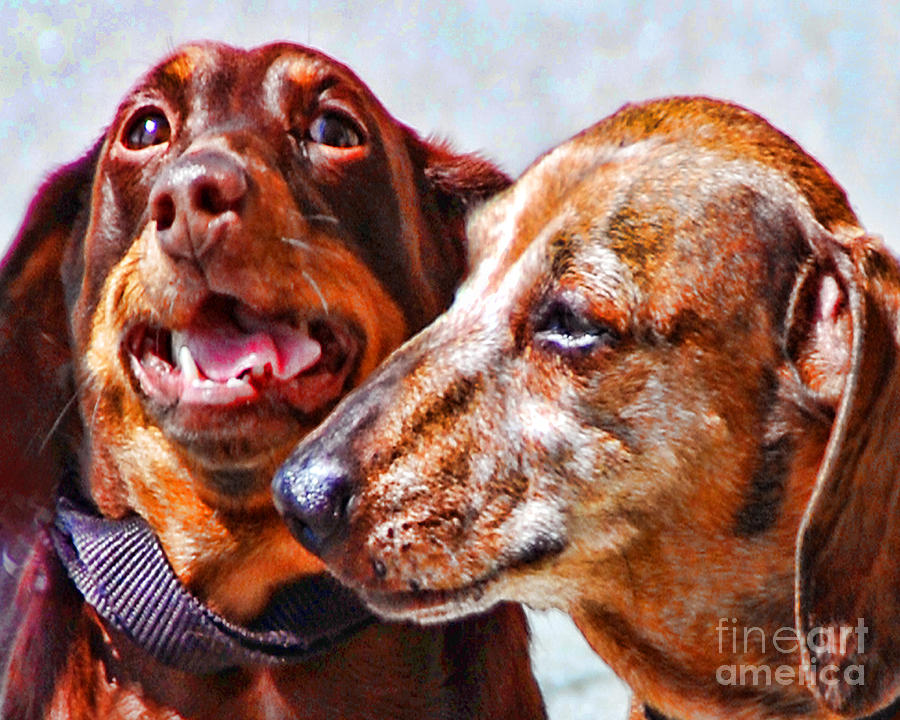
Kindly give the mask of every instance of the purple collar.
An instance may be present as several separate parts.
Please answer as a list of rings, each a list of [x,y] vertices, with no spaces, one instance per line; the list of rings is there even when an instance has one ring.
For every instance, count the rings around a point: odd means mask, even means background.
[[[168,562],[155,535],[143,519],[135,516],[119,520],[106,519],[81,502],[64,497],[58,501],[56,521],[51,533],[56,552],[78,590],[103,619],[160,662],[191,673],[209,674],[237,666],[282,664],[301,661],[342,641],[374,620],[354,595],[328,576],[311,576],[278,591],[262,615],[248,627],[237,625],[211,611],[182,586]]]

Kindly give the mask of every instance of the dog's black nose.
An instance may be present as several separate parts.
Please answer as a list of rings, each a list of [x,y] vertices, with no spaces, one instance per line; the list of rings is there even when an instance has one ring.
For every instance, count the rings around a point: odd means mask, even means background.
[[[351,474],[340,460],[329,454],[319,455],[301,450],[284,463],[273,479],[273,491],[275,504],[293,535],[312,553],[320,555],[341,536],[350,512],[355,490]]]

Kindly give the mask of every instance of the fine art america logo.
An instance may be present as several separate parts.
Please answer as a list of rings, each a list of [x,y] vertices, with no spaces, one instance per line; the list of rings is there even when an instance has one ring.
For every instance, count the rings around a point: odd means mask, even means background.
[[[778,654],[796,659],[800,657],[800,652],[805,641],[810,660],[809,666],[799,666],[791,663],[725,664],[719,666],[715,675],[721,685],[770,685],[774,683],[786,686],[798,683],[807,686],[833,686],[843,682],[848,685],[864,685],[864,667],[859,664],[840,665],[827,661],[820,662],[820,658],[841,660],[853,656],[859,657],[865,650],[867,627],[861,617],[855,626],[814,627],[805,637],[792,627],[781,627],[769,637],[762,628],[737,625],[737,618],[720,618],[716,629],[719,653],[729,655],[733,658],[741,656],[774,657]]]

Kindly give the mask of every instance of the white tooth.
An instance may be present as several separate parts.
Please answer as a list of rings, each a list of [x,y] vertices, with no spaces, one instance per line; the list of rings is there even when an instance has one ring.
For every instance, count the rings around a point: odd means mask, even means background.
[[[18,569],[19,565],[10,558],[5,548],[2,553],[2,566],[8,575],[15,577],[16,573]]]
[[[260,379],[265,377],[266,373],[266,364],[262,363],[252,365],[251,373],[254,378]]]
[[[199,370],[187,346],[182,344],[178,352],[178,357],[179,365],[185,378],[189,383],[200,379]]]
[[[173,330],[170,334],[170,349],[174,357],[177,357],[181,347],[186,345],[183,332]]]
[[[230,378],[226,381],[225,386],[229,388],[235,388],[244,386],[248,384],[248,380],[244,377],[240,378]]]

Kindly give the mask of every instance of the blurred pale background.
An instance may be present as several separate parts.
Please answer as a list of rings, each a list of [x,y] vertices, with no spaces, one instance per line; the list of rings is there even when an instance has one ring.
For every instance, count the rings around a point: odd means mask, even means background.
[[[560,0],[507,2],[326,2],[322,0],[239,2],[177,0],[49,3],[0,0],[0,142],[3,148],[4,180],[0,194],[0,250],[14,233],[30,195],[48,170],[79,155],[100,133],[123,93],[143,70],[186,39],[210,38],[248,47],[281,38],[311,44],[346,62],[370,85],[392,113],[420,131],[450,138],[459,149],[481,149],[515,175],[545,150],[628,102],[668,94],[706,94],[735,100],[765,115],[823,162],[845,188],[865,225],[900,250],[897,170],[900,163],[900,4],[894,2],[846,3],[752,2],[686,3],[610,0],[594,3]],[[553,720],[624,718],[627,692],[591,654],[563,615],[535,613],[535,660]]]

